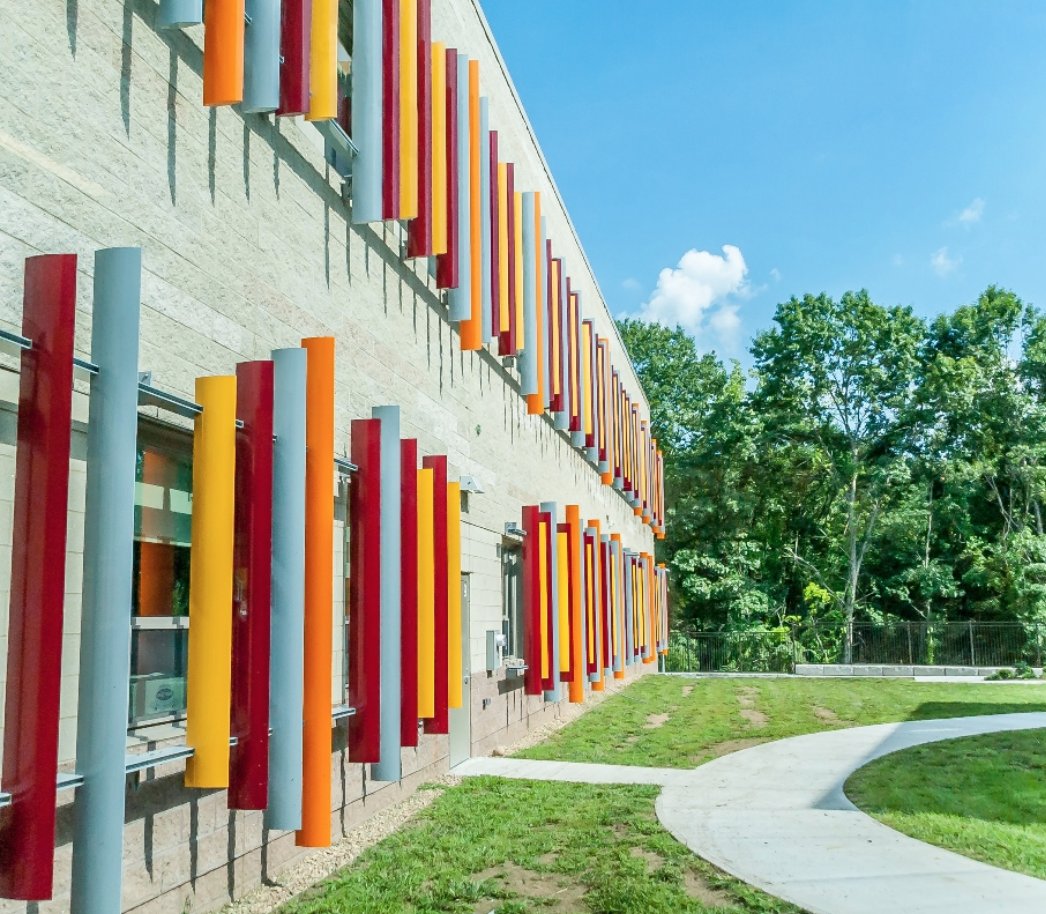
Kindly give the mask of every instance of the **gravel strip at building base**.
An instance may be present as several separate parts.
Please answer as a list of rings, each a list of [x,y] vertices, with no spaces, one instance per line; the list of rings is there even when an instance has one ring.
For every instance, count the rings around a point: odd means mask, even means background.
[[[490,754],[495,757],[507,757],[545,742],[548,738],[603,702],[612,694],[617,694],[625,689],[608,689],[603,692],[592,691],[584,704],[564,704],[560,716],[549,722],[536,727],[518,740],[510,744],[496,747]]]
[[[422,789],[417,790],[407,799],[378,813],[348,833],[345,838],[328,848],[318,851],[282,873],[271,884],[262,886],[240,899],[222,909],[222,914],[268,914],[298,895],[350,864],[363,852],[391,835],[438,799],[446,789],[461,783],[461,778],[450,775],[445,775],[432,780]]]
[[[405,800],[378,813],[354,829],[343,839],[327,849],[319,850],[282,873],[270,884],[262,886],[222,909],[221,914],[270,914],[282,905],[349,865],[364,851],[390,836],[438,799],[446,789],[458,785],[463,778],[449,774],[435,778]],[[540,744],[613,694],[618,694],[625,689],[609,688],[604,692],[592,692],[585,704],[565,704],[559,717],[536,728],[512,744],[495,748],[492,755],[506,756]]]

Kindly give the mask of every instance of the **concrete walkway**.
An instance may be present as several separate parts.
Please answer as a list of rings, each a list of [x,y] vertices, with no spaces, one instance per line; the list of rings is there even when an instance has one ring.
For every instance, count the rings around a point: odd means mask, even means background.
[[[902,835],[855,809],[842,792],[849,774],[876,758],[913,745],[990,732],[1046,728],[1046,713],[1015,714],[893,724],[830,731],[772,742],[719,758],[697,769],[678,770],[507,759],[473,759],[453,769],[455,774],[598,783],[652,784],[662,787],[656,814],[668,830],[697,854],[740,879],[816,914],[993,914],[1042,910],[1046,902],[1046,882],[992,867]]]

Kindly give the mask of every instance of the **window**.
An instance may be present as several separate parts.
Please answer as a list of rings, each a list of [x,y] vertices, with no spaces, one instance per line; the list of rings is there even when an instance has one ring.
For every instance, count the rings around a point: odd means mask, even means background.
[[[522,586],[523,582],[522,569],[522,547],[518,544],[505,545],[501,546],[503,607],[502,622],[502,633],[505,639],[505,658],[523,660],[523,640]]]
[[[192,500],[192,434],[142,418],[139,422],[135,505],[132,602],[132,634],[129,727],[179,720],[185,716],[187,663]]]

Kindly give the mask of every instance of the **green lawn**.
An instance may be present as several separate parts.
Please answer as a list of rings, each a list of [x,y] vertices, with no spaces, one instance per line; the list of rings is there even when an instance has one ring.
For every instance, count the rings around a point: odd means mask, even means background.
[[[911,748],[879,759],[854,774],[844,787],[852,802],[884,823],[915,838],[1003,868],[1046,879],[1046,731],[1039,730],[968,737]]]
[[[658,825],[653,809],[658,788],[546,783],[479,778],[448,790],[410,825],[369,850],[352,865],[284,908],[284,914],[581,914],[669,914],[710,911],[735,914],[796,914],[798,909],[724,875],[689,852]],[[893,721],[1046,709],[1046,685],[922,685],[908,681],[799,679],[694,679],[650,675],[608,699],[542,745],[522,753],[525,757],[688,768],[756,742],[839,727]],[[1046,829],[1015,823],[1009,827],[1026,829],[1020,842],[1008,844],[1010,857],[1046,861]],[[1021,816],[1046,822],[1046,809],[1040,800],[1022,807]],[[1044,780],[1042,755],[1030,777]],[[1016,789],[1012,782],[997,797],[1002,800]],[[982,836],[969,843],[989,844]]]
[[[664,767],[694,767],[720,755],[764,741],[842,727],[911,720],[1046,710],[1046,684],[1007,684],[917,683],[910,680],[797,678],[698,679],[675,676],[647,676],[599,705],[541,745],[519,753],[525,758]]]
[[[449,790],[411,824],[363,854],[354,864],[282,909],[285,914],[489,914],[673,914],[695,914],[707,911],[735,914],[798,914],[798,909],[728,877],[690,853],[657,824],[653,807],[658,788],[544,783],[479,778]]]

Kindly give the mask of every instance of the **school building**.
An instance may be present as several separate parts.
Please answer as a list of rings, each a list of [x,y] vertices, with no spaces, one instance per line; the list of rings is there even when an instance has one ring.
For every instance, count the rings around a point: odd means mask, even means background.
[[[665,525],[663,465],[641,388],[478,0],[44,0],[0,3],[0,914],[210,911],[241,896],[461,761],[511,742],[597,692],[654,669],[667,644],[668,578],[653,556]]]

